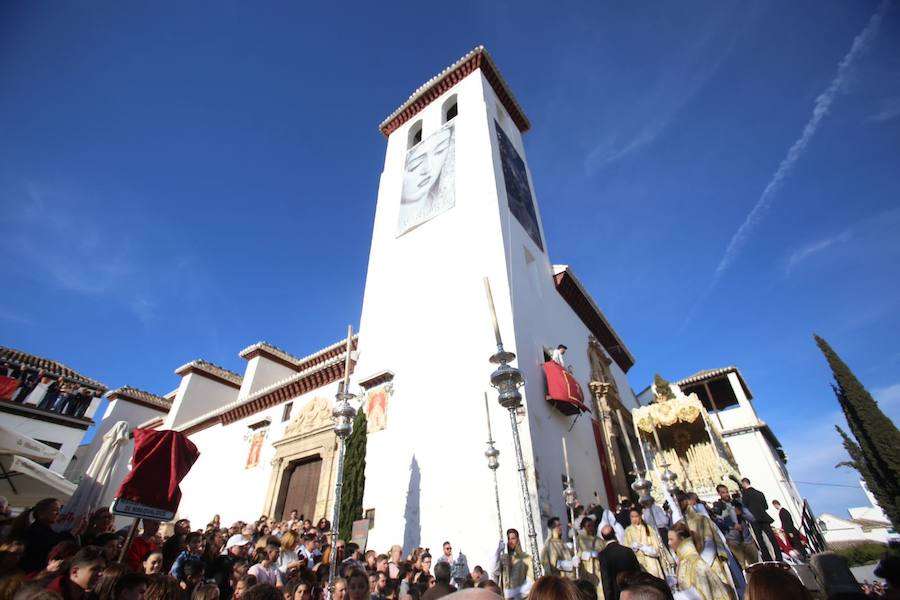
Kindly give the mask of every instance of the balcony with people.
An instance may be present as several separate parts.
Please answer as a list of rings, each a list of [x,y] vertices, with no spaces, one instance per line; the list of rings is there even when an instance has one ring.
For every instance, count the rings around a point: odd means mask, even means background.
[[[0,411],[35,418],[54,418],[63,422],[92,423],[92,418],[107,388],[100,383],[82,375],[55,361],[0,346]]]

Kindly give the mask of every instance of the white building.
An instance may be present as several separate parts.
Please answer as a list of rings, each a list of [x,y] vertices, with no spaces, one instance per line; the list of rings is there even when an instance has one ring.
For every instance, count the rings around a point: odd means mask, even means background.
[[[0,346],[0,377],[9,384],[22,370],[35,376],[33,389],[21,386],[13,392],[10,399],[0,399],[0,425],[59,450],[60,456],[44,466],[61,475],[65,472],[88,428],[94,424],[93,417],[101,401],[101,395],[107,390],[104,385],[71,369],[60,363],[46,358]],[[66,402],[66,396],[57,396],[61,384],[72,390],[71,402]]]
[[[370,433],[367,446],[365,508],[375,510],[375,525],[368,537],[374,548],[388,548],[392,543],[437,548],[447,538],[472,561],[486,562],[498,543],[492,480],[485,461],[485,393],[500,455],[499,484],[504,526],[526,531],[508,412],[499,406],[488,379],[494,367],[487,359],[497,350],[482,278],[489,277],[505,349],[517,353],[517,365],[525,377],[524,409],[518,417],[532,506],[541,540],[548,517],[565,515],[561,481],[564,470],[562,439],[566,438],[576,493],[586,503],[609,498],[600,461],[606,458],[593,421],[607,418],[596,411],[574,420],[546,400],[544,365],[550,351],[561,344],[569,347],[564,360],[586,393],[590,380],[601,379],[603,363],[624,407],[636,405],[625,375],[635,360],[569,268],[552,265],[527,162],[523,135],[531,125],[485,49],[478,48],[429,80],[380,125],[388,142],[378,195],[360,327],[360,359],[355,371],[363,380],[376,373],[393,373],[383,430]]]
[[[869,501],[869,506],[848,508],[849,519],[836,516],[830,513],[822,513],[817,519],[825,540],[829,543],[872,541],[883,543],[900,541],[900,535],[892,526],[886,514],[879,505],[863,480],[858,481]]]
[[[702,371],[672,384],[676,392],[688,396],[695,393],[710,416],[711,425],[716,429],[727,444],[736,462],[740,476],[748,478],[753,487],[763,492],[770,504],[777,499],[790,512],[797,527],[801,527],[801,519],[804,503],[787,469],[787,458],[778,439],[769,426],[758,414],[753,404],[751,391],[737,367],[730,366],[724,368]],[[647,403],[651,395],[649,388],[640,394],[642,402]],[[776,528],[780,522],[776,511],[770,507],[769,514],[776,520]]]
[[[359,364],[354,363],[353,386],[369,419],[364,509],[374,519],[369,546],[385,551],[392,543],[436,548],[447,538],[475,564],[488,561],[498,543],[493,486],[484,455],[486,446],[485,393],[500,454],[500,491],[504,527],[517,527],[524,536],[523,504],[511,438],[510,415],[499,406],[488,381],[494,366],[487,360],[496,350],[483,282],[489,276],[505,347],[518,355],[517,364],[525,376],[524,405],[517,415],[533,509],[541,539],[548,517],[565,515],[561,481],[564,470],[562,441],[565,437],[576,491],[581,501],[608,504],[627,489],[623,439],[610,411],[619,410],[628,421],[636,400],[625,376],[635,359],[570,268],[551,264],[521,139],[530,124],[485,50],[479,47],[427,82],[380,126],[388,141],[376,208],[359,339]],[[243,376],[199,360],[176,369],[181,380],[167,415],[145,425],[185,431],[202,454],[182,484],[183,498],[178,514],[202,525],[218,512],[224,524],[265,514],[280,518],[295,508],[309,518],[331,517],[336,447],[331,411],[346,352],[342,341],[301,359],[262,341],[239,353],[248,362]],[[554,379],[582,389],[586,412],[577,419],[557,409],[576,406],[565,398],[548,399],[544,369],[552,368],[548,355],[561,344],[569,348],[564,357],[570,376],[554,370]]]

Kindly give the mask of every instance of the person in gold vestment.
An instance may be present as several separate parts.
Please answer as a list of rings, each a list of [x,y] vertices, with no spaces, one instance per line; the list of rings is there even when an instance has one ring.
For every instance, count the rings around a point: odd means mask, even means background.
[[[696,494],[679,493],[678,502],[684,516],[684,521],[690,532],[696,550],[701,557],[726,586],[731,586],[728,570],[728,553],[727,548],[718,537],[717,526],[707,515],[698,513],[694,506],[697,500]]]
[[[596,535],[596,520],[592,517],[585,517],[582,522],[582,530],[577,537],[577,548],[580,560],[579,569],[579,578],[591,583],[597,588],[598,598],[603,599],[603,593],[600,569],[599,554],[605,546],[605,542]]]
[[[575,570],[580,557],[573,557],[572,551],[562,538],[562,525],[558,517],[553,517],[548,521],[549,535],[544,547],[541,558],[546,574],[572,579],[576,579]]]
[[[643,521],[642,514],[639,508],[632,508],[630,512],[631,525],[625,529],[624,545],[631,548],[635,553],[641,566],[650,574],[661,579],[665,579],[661,563],[662,553],[656,532]]]
[[[691,539],[691,532],[684,522],[679,522],[668,532],[669,546],[675,553],[677,562],[676,572],[677,586],[678,590],[689,594],[693,593],[702,600],[735,600],[735,596],[729,589],[710,568],[697,551]]]
[[[495,562],[498,566],[497,570],[501,576],[505,597],[510,600],[520,600],[526,598],[533,584],[534,575],[531,556],[522,550],[518,531],[514,529],[507,529],[507,543],[501,542],[498,551],[498,556]],[[495,571],[495,577],[499,574]]]

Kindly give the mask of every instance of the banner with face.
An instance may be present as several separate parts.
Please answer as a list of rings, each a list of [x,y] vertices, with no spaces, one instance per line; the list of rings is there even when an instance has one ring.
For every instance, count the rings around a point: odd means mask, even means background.
[[[416,145],[407,152],[403,177],[397,235],[398,237],[453,207],[455,203],[455,123],[451,122]]]

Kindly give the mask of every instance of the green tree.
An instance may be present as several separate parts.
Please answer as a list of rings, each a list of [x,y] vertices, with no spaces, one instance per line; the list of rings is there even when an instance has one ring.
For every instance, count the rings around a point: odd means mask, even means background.
[[[654,377],[654,385],[657,395],[662,395],[664,400],[670,400],[675,398],[675,395],[672,391],[669,382],[657,373]]]
[[[858,471],[895,528],[900,527],[900,433],[894,423],[882,411],[875,400],[849,368],[822,338],[815,336],[816,343],[827,359],[835,380],[832,387],[846,418],[852,438],[840,426],[836,426],[851,460],[838,466],[851,466]]]
[[[344,465],[343,486],[340,508],[339,533],[341,539],[350,542],[353,521],[363,518],[363,499],[365,484],[365,476],[367,433],[367,419],[364,411],[359,409],[354,419],[352,431],[346,441],[346,449]]]

